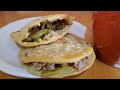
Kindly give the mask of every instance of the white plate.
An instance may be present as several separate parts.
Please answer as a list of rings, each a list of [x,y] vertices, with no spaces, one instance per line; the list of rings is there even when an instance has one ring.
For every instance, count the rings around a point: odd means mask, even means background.
[[[22,19],[11,23],[1,28],[0,29],[0,70],[3,72],[14,76],[26,78],[41,78],[37,76],[35,76],[27,72],[20,64],[18,57],[19,48],[17,47],[15,43],[10,37],[10,33],[15,31],[19,29],[31,21],[37,18],[41,18],[39,17],[32,17],[30,18]],[[84,38],[85,33],[86,29],[87,28],[83,25],[75,21],[74,21],[72,26],[70,30],[69,31],[69,32],[74,34],[76,35]]]

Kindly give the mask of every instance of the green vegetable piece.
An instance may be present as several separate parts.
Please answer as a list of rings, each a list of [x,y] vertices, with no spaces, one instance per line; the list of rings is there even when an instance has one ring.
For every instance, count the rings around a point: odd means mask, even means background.
[[[42,72],[41,75],[46,76],[50,76],[58,74],[64,71],[68,66],[69,65],[64,65],[66,66],[56,68],[55,70],[47,70]]]
[[[32,37],[30,35],[27,39],[27,41],[32,41]]]
[[[43,23],[41,27],[41,29],[45,29],[45,23]]]
[[[42,29],[44,30],[41,30],[33,34],[32,37],[33,40],[38,42],[40,40],[38,39],[45,35],[49,33],[51,30],[47,29]]]
[[[29,37],[28,35],[28,38],[26,38],[22,41],[27,42],[31,42],[32,40],[31,34]]]

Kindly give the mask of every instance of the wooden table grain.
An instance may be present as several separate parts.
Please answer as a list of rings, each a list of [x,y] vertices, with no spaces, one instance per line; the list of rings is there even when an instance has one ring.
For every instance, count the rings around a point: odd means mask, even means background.
[[[87,27],[86,38],[86,39],[92,43],[91,29],[90,31],[91,25],[92,11],[1,11],[0,14],[0,28],[9,23],[17,20],[30,17],[41,16],[47,15],[49,14],[64,13],[74,16],[75,16],[75,20],[81,23]],[[94,63],[91,68],[90,68],[84,72],[78,75],[68,77],[65,79],[120,79],[120,69],[114,68],[107,65],[96,59]],[[18,77],[17,77],[6,74],[0,71],[0,79],[23,79]]]

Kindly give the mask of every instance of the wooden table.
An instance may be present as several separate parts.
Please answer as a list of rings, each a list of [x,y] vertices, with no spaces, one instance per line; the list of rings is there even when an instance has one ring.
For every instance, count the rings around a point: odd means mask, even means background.
[[[86,39],[91,42],[92,42],[92,38],[90,29],[92,13],[91,11],[28,11],[30,12],[26,11],[1,11],[0,14],[0,27],[1,27],[9,23],[20,19],[36,16],[41,16],[50,14],[61,13],[65,13],[70,15],[75,16],[76,19],[75,20],[81,23],[87,27],[88,28],[86,34]],[[81,74],[69,77],[66,78],[84,79],[110,79],[108,78],[113,79],[120,79],[120,69],[114,68],[107,65],[96,59],[94,63],[91,68],[90,68],[86,71]],[[2,72],[0,72],[0,79],[21,79],[21,78],[9,75]]]

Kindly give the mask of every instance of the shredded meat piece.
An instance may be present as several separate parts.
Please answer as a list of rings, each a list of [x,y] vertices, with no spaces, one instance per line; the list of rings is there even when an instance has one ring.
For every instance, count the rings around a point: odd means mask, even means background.
[[[55,64],[48,64],[45,66],[47,70],[54,70],[55,68]]]
[[[33,62],[33,66],[34,66],[36,70],[42,70],[40,69],[45,70],[54,70],[55,68],[55,64],[49,64],[37,62]]]
[[[53,26],[51,22],[47,21],[46,26],[47,29],[55,30],[55,26],[54,25]]]
[[[47,65],[44,63],[42,63],[38,62],[40,63],[36,62],[34,62],[33,65],[34,66],[36,70],[41,70],[43,66]]]
[[[33,66],[34,66],[36,70],[54,70],[56,65],[55,64],[43,63],[37,62],[33,62]],[[85,58],[81,60],[76,63],[70,63],[72,64],[68,63],[59,64],[59,66],[63,66],[67,64],[70,65],[74,65],[74,67],[75,67],[79,70],[83,69],[85,65],[86,59],[87,58]]]
[[[75,67],[80,70],[84,68],[85,64],[86,58],[83,59],[74,64]]]

